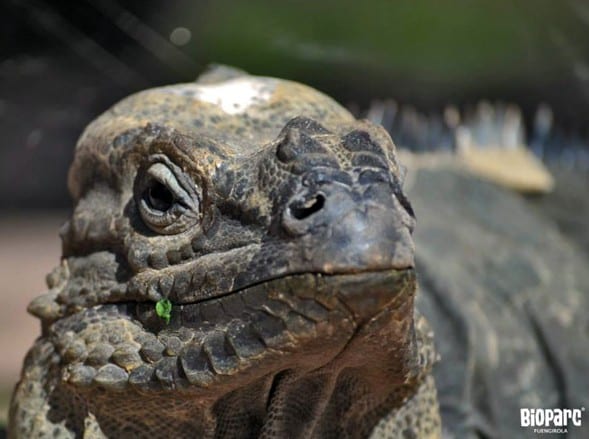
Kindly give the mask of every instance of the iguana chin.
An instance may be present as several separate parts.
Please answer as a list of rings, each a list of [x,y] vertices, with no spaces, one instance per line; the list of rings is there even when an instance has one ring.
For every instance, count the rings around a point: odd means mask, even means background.
[[[150,438],[223,437],[304,438],[377,437],[432,438],[440,436],[440,424],[431,369],[434,359],[431,331],[414,309],[415,279],[412,236],[414,214],[401,189],[401,171],[390,136],[380,127],[356,119],[327,96],[298,83],[220,69],[202,76],[198,82],[151,89],[128,97],[91,123],[80,138],[68,182],[76,207],[62,230],[63,252],[62,264],[48,276],[49,291],[32,302],[28,310],[42,321],[42,334],[29,352],[11,404],[9,433],[12,438],[56,437],[89,438],[114,437]],[[166,298],[172,306],[168,317],[156,305]]]

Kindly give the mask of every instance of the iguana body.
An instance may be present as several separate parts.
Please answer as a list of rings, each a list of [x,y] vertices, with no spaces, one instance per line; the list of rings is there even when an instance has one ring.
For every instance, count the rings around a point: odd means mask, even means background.
[[[574,409],[582,412],[582,426],[569,424],[566,434],[552,436],[579,439],[589,437],[589,299],[589,258],[521,196],[468,175],[458,165],[453,167],[420,169],[407,177],[406,189],[415,209],[418,220],[415,236],[419,290],[415,305],[429,321],[434,332],[436,349],[441,358],[434,369],[444,433],[457,438],[535,438],[540,436],[533,427],[521,427],[520,412],[521,408]]]
[[[331,99],[307,87],[291,82],[220,71],[197,82],[154,89],[129,97],[95,120],[81,136],[68,182],[76,204],[72,217],[63,229],[63,263],[48,277],[49,291],[31,304],[30,311],[42,320],[42,334],[30,352],[13,399],[10,422],[10,437],[144,437],[148,438],[217,437],[440,437],[440,423],[431,369],[435,358],[431,333],[424,319],[414,312],[413,212],[401,189],[400,169],[391,139],[382,128],[355,119]],[[156,311],[156,303],[166,298],[173,304],[169,323]]]

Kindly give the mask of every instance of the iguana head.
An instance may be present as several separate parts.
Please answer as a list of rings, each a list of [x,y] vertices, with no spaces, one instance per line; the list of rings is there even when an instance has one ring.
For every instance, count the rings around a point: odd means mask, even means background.
[[[63,264],[49,276],[49,292],[32,303],[29,310],[43,321],[43,336],[52,340],[62,359],[62,382],[79,390],[99,388],[108,393],[133,389],[143,392],[178,391],[213,399],[259,382],[273,382],[286,371],[301,373],[329,368],[338,371],[366,368],[370,380],[379,377],[400,386],[416,374],[413,316],[413,213],[401,190],[401,172],[390,137],[382,128],[356,119],[331,99],[308,87],[288,81],[243,75],[216,82],[202,81],[153,89],[126,98],[89,125],[78,143],[68,183],[75,202],[74,213],[63,229]],[[169,323],[155,307],[164,298],[171,302]]]

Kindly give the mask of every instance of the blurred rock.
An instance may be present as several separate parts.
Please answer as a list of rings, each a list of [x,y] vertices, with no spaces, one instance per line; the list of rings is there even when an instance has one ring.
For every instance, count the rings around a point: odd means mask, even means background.
[[[61,246],[58,234],[59,228],[68,215],[65,211],[42,211],[28,210],[17,212],[0,211],[0,353],[0,425],[6,421],[9,393],[19,377],[21,365],[27,350],[39,334],[40,327],[38,320],[27,314],[26,309],[28,303],[46,289],[45,276],[60,262]]]
[[[458,154],[458,158],[462,164],[468,171],[477,176],[522,193],[548,193],[554,188],[554,180],[549,171],[535,155],[528,149],[522,146],[514,148],[495,147],[481,148],[474,147],[461,149]]]

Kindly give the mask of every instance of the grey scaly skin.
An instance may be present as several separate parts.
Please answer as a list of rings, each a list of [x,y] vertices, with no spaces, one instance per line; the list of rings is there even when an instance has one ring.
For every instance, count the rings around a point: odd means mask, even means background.
[[[90,124],[79,141],[68,182],[76,207],[62,231],[63,255],[61,264],[48,278],[49,291],[32,302],[28,310],[41,320],[43,333],[29,352],[11,405],[9,435],[13,438],[54,437],[134,437],[138,438],[227,437],[440,437],[440,423],[431,369],[435,358],[430,329],[413,308],[416,285],[413,254],[414,213],[401,188],[401,172],[392,140],[381,127],[355,119],[332,99],[298,83],[219,70],[195,82],[147,90],[123,100]],[[170,322],[157,314],[155,304],[165,298],[172,302]]]

